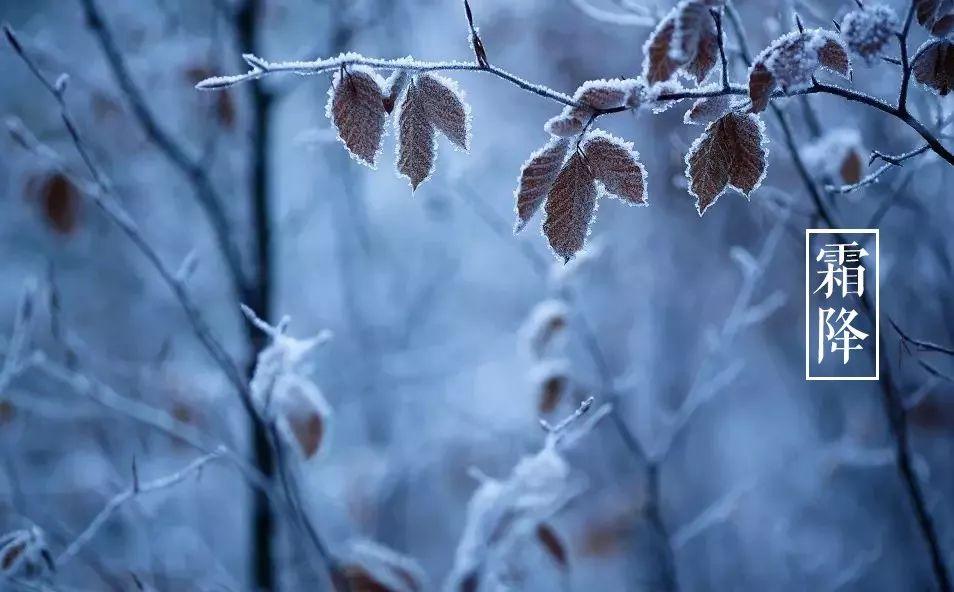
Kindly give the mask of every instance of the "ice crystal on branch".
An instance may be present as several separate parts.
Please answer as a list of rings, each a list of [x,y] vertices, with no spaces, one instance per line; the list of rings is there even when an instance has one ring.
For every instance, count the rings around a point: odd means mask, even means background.
[[[809,170],[821,176],[839,180],[844,184],[850,184],[857,183],[861,179],[864,166],[864,157],[865,151],[862,145],[861,136],[857,130],[848,128],[836,128],[826,132],[822,137],[808,145],[801,152],[805,163]]]

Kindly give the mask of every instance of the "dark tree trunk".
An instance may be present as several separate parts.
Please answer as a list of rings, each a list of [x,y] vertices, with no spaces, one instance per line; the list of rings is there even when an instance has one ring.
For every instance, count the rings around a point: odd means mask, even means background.
[[[269,320],[272,316],[273,265],[269,195],[269,166],[268,162],[272,99],[263,85],[253,84],[246,87],[249,93],[251,116],[248,139],[250,148],[248,165],[250,170],[249,195],[252,203],[251,214],[251,227],[254,245],[255,273],[253,283],[248,289],[248,304],[260,318]],[[255,590],[277,590],[274,565],[274,541],[275,519],[267,497],[262,492],[256,492],[253,502],[252,530],[250,539],[252,580]],[[258,27],[262,18],[262,0],[247,0],[236,14],[237,41],[243,50],[258,54]],[[275,470],[273,455],[265,427],[261,422],[252,420],[250,424],[255,462],[260,471],[269,479],[273,478]],[[246,324],[251,358],[246,367],[250,378],[257,355],[267,343],[265,336],[250,324]]]

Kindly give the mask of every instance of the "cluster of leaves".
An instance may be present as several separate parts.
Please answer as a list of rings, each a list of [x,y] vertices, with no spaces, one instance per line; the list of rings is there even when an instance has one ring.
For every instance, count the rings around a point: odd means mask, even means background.
[[[346,66],[336,73],[330,89],[326,112],[338,131],[338,137],[356,159],[360,162],[374,168],[381,150],[387,116],[396,109],[394,117],[397,139],[397,171],[409,180],[414,190],[433,173],[435,161],[437,132],[441,133],[458,148],[468,151],[470,134],[470,114],[461,92],[454,81],[431,73],[423,73],[412,76],[399,69],[386,81],[373,70],[360,66]]]
[[[711,91],[694,103],[685,115],[685,123],[705,125],[704,131],[692,144],[685,159],[689,190],[701,217],[729,187],[747,196],[764,180],[768,163],[767,138],[760,114],[772,100],[812,86],[822,69],[850,79],[852,54],[868,65],[876,63],[899,29],[897,15],[887,6],[868,2],[847,14],[836,31],[800,28],[773,41],[755,59],[748,72],[748,97],[738,97],[728,84],[728,72],[723,73],[722,85],[706,83],[719,64],[722,51],[721,22],[724,0],[681,0],[664,16],[645,43],[643,70],[637,78],[587,81],[579,87],[561,113],[547,121],[544,128],[551,138],[523,164],[515,193],[516,231],[523,229],[542,205],[545,212],[542,229],[555,255],[567,262],[584,246],[601,195],[615,197],[630,205],[646,205],[646,172],[632,144],[591,126],[600,115],[649,107],[658,112],[692,95],[693,90]],[[362,66],[347,66],[336,73],[327,109],[343,143],[359,161],[375,166],[388,113],[397,104],[397,169],[416,188],[433,173],[436,131],[446,136],[456,146],[466,150],[469,142],[469,110],[454,82],[426,71],[412,75],[397,67],[388,81]],[[916,18],[934,36],[912,58],[914,79],[944,96],[954,87],[954,46],[945,36],[954,30],[954,3],[950,0],[915,0]],[[861,158],[848,151],[839,166],[844,179],[860,179]],[[478,67],[489,68],[483,43],[479,42]],[[477,34],[469,13],[472,39]]]

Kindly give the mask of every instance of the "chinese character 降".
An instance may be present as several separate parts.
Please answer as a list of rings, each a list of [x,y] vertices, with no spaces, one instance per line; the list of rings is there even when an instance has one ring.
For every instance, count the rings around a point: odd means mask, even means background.
[[[851,325],[858,313],[853,310],[842,308],[832,324],[832,318],[835,314],[835,308],[818,308],[818,363],[820,364],[824,359],[826,343],[831,343],[830,353],[843,352],[843,365],[847,364],[850,358],[850,351],[863,349],[862,343],[869,335]]]

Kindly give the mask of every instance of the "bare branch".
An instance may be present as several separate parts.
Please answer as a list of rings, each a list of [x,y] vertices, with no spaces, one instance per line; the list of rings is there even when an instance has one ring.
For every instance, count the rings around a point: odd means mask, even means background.
[[[60,566],[68,562],[79,553],[84,546],[92,539],[114,513],[124,504],[140,495],[154,492],[169,488],[180,483],[193,474],[199,473],[205,465],[223,456],[224,452],[220,450],[205,455],[195,460],[180,470],[167,476],[143,483],[136,483],[113,497],[77,538],[56,558],[55,565]]]

